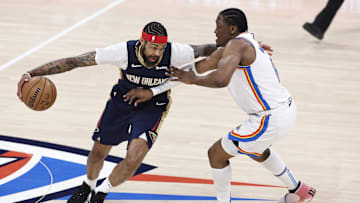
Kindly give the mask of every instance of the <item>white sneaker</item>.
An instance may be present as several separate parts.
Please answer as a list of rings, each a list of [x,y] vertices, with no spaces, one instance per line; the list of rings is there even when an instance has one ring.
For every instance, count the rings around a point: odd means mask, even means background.
[[[300,201],[300,197],[297,195],[293,193],[287,193],[285,196],[280,199],[279,203],[298,203]]]
[[[282,198],[281,198],[279,202],[282,203],[308,203],[312,200],[316,193],[316,189],[309,186],[305,184],[300,182],[301,185],[300,186],[295,192],[296,193],[288,193]]]

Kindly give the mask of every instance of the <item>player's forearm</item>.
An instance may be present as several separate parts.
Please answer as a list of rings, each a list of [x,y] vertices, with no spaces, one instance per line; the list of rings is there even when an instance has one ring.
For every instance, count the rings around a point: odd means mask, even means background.
[[[218,48],[217,50],[213,52],[210,56],[196,62],[195,65],[197,73],[204,73],[210,70],[213,70],[217,68],[218,61],[219,61],[222,55],[224,49],[222,48]]]
[[[202,76],[196,76],[196,77],[192,79],[192,83],[198,85],[207,87],[218,88],[226,87],[229,83],[234,72],[237,66],[236,65],[238,62],[237,58],[226,57],[225,59],[221,60],[220,61],[218,65],[220,66],[214,71],[206,75]]]
[[[193,81],[192,84],[193,84],[206,87],[215,88],[220,88],[225,87],[228,85],[228,81],[224,80],[223,78],[219,76],[218,72],[215,71],[207,75],[203,76],[196,76]]]
[[[64,72],[69,71],[75,68],[80,67],[95,65],[96,65],[95,57],[96,53],[94,52],[89,52],[76,57],[71,57],[57,60],[53,61],[50,62],[40,66],[27,72],[31,74],[31,76],[38,76],[55,74]]]
[[[233,54],[227,53],[227,55],[223,56],[224,57],[220,59],[218,63],[218,68],[214,71],[204,76],[198,76],[192,79],[192,83],[195,84],[202,86],[217,88],[225,87],[229,84],[233,74],[237,67],[240,62],[240,58],[241,58],[239,54]]]
[[[201,74],[211,70],[216,69],[217,65],[216,61],[210,60],[210,57],[206,57],[208,58],[203,58],[203,59],[196,62],[195,63],[195,69],[197,72],[197,73]]]
[[[181,82],[169,81],[169,80],[164,83],[158,86],[150,88],[151,92],[152,90],[153,96],[154,96],[158,95],[169,90],[174,87],[179,85],[180,83]]]
[[[194,50],[194,57],[196,58],[206,56],[210,56],[217,48],[215,44],[204,44],[202,45],[190,45]]]

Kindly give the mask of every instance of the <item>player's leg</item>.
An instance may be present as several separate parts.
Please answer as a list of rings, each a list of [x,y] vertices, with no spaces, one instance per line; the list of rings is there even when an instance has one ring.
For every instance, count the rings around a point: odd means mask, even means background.
[[[157,137],[157,133],[163,121],[166,116],[166,112],[168,108],[154,109],[150,106],[134,111],[132,115],[130,120],[131,124],[131,130],[129,140],[128,150],[125,159],[120,162],[113,170],[112,172],[99,187],[96,188],[90,202],[102,202],[106,195],[110,190],[111,188],[119,185],[124,182],[133,175],[141,164],[144,158],[149,150],[153,145]]]
[[[280,179],[288,188],[289,190],[293,190],[296,189],[299,184],[299,182],[293,175],[286,165],[282,160],[278,154],[271,148],[267,148],[259,157],[249,157],[256,161],[260,163],[276,177]]]
[[[269,147],[258,157],[249,157],[251,158],[259,163],[268,170],[276,177],[280,179],[287,187],[290,191],[294,190],[299,186],[300,182],[294,176],[275,150]]]
[[[93,147],[88,156],[87,163],[87,175],[85,178],[83,183],[76,193],[75,193],[69,198],[68,203],[81,203],[86,202],[92,190],[94,190],[96,186],[97,180],[97,178],[103,166],[104,160],[107,156],[112,146],[110,145],[106,145],[102,144],[101,145],[99,141],[94,141]]]
[[[131,141],[128,147],[127,153],[125,159],[118,163],[116,167],[112,171],[110,175],[105,179],[103,183],[94,190],[91,198],[90,203],[102,203],[110,189],[119,185],[127,180],[134,175],[137,169],[138,169],[146,155],[149,150],[148,144],[145,140],[138,138],[131,140]]]
[[[315,189],[308,186],[302,183],[296,179],[284,162],[276,152],[276,151],[270,148],[271,144],[279,137],[282,135],[287,134],[292,127],[295,121],[296,115],[296,106],[294,101],[288,105],[290,106],[284,106],[277,110],[273,111],[268,123],[266,130],[258,139],[251,141],[239,139],[235,143],[238,148],[239,152],[244,152],[248,155],[254,160],[258,162],[268,170],[276,177],[280,179],[288,188],[290,194],[286,200],[294,202],[301,201],[311,201],[315,193]],[[241,129],[235,132],[241,134],[243,129]]]
[[[213,179],[217,197],[217,202],[220,203],[227,203],[231,202],[231,182],[232,174],[231,167],[229,159],[233,157],[233,156],[224,151],[224,150],[221,143],[221,139],[220,139],[211,146],[208,151],[208,156],[211,168],[212,168]]]
[[[282,203],[291,203],[306,202],[306,201],[310,202],[317,191],[313,188],[297,180],[286,165],[281,159],[279,155],[272,148],[268,148],[257,158],[249,156],[254,160],[260,163],[276,177],[280,179],[287,187],[290,192],[284,196],[280,201]]]
[[[95,189],[96,185],[96,181],[103,166],[105,158],[107,157],[112,147],[112,145],[105,145],[96,140],[94,143],[93,147],[88,156],[87,163],[87,179],[85,182],[89,185],[90,185],[92,189]]]
[[[82,185],[76,193],[72,195],[68,201],[68,203],[82,203],[86,201],[91,191],[95,189],[98,175],[104,164],[104,160],[107,156],[112,146],[117,145],[123,141],[128,139],[129,133],[128,135],[129,123],[128,119],[130,114],[128,109],[124,108],[123,104],[112,99],[107,102],[106,107],[103,113],[93,134],[92,138],[94,142],[93,148],[89,154],[87,162],[87,176],[84,181]]]
[[[146,155],[149,150],[148,144],[145,140],[138,138],[132,140],[131,141],[128,147],[127,153],[125,159],[118,164],[113,170],[109,176],[109,183],[113,186],[117,186],[124,182],[128,179],[135,174],[136,170],[138,169]],[[101,191],[101,188],[98,189]],[[106,192],[108,191],[103,191]]]

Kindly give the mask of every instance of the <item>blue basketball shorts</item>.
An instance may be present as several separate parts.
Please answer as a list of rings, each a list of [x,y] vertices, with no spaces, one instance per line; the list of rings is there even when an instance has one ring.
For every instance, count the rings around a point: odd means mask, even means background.
[[[129,144],[132,139],[141,138],[147,142],[150,150],[158,135],[158,132],[166,116],[171,103],[170,96],[162,97],[156,97],[148,102],[142,103],[136,107],[124,102],[122,95],[124,94],[118,94],[113,90],[111,93],[111,99],[107,103],[102,115],[98,122],[97,127],[94,132],[92,138],[94,141],[98,140],[101,144],[108,145],[117,145],[124,141],[128,141]]]

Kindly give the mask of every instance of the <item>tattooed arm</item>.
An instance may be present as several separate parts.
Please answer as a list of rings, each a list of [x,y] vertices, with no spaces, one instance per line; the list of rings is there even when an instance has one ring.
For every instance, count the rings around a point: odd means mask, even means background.
[[[71,57],[57,60],[47,63],[29,71],[23,74],[19,82],[18,83],[18,87],[17,94],[20,100],[22,101],[22,97],[21,90],[25,82],[26,82],[33,76],[39,76],[55,74],[64,72],[69,71],[78,67],[83,67],[88,66],[97,65],[95,59],[96,52],[92,51],[75,57]]]
[[[27,72],[32,76],[39,76],[55,74],[64,72],[69,71],[75,68],[80,67],[96,65],[95,58],[96,53],[94,50],[93,52],[89,52],[75,57],[71,57],[57,60],[49,62],[34,69]]]

